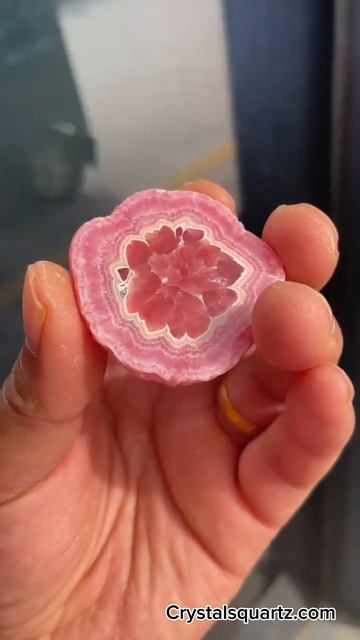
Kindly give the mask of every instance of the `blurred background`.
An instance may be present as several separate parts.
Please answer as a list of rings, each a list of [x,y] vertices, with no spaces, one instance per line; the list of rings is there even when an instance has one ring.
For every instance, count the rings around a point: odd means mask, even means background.
[[[6,376],[22,343],[21,292],[25,266],[38,259],[50,259],[66,265],[69,242],[75,230],[88,218],[109,213],[117,203],[133,192],[150,187],[176,188],[184,182],[206,177],[224,185],[238,201],[238,215],[248,228],[259,234],[270,211],[280,203],[308,201],[328,211],[340,228],[342,259],[336,275],[326,292],[346,335],[343,365],[359,385],[359,332],[358,187],[360,179],[360,5],[357,0],[140,0],[0,0],[0,379]],[[338,623],[268,623],[242,628],[235,623],[221,623],[208,635],[214,640],[239,638],[249,639],[359,639],[360,599],[360,447],[357,435],[335,469],[268,552],[234,603],[238,606],[313,606],[326,603],[338,607]]]

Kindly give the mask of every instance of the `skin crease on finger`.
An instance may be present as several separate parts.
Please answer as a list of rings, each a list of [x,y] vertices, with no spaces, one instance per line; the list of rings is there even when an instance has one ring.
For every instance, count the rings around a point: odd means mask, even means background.
[[[168,389],[112,371],[98,392],[98,376],[102,370],[102,356],[81,321],[73,295],[70,275],[61,270],[61,279],[54,274],[61,268],[48,264],[40,268],[53,283],[51,301],[40,284],[39,297],[48,312],[39,353],[31,358],[31,375],[23,379],[36,381],[36,390],[48,396],[43,405],[56,420],[47,424],[43,414],[39,433],[33,420],[29,434],[34,465],[38,468],[60,451],[58,440],[74,410],[82,431],[63,462],[29,493],[0,510],[0,637],[43,639],[45,632],[47,640],[109,640],[147,637],[170,640],[203,637],[207,626],[170,623],[165,620],[164,606],[173,599],[187,606],[204,606],[205,601],[220,604],[231,599],[277,531],[276,516],[291,516],[329,465],[323,458],[324,451],[320,450],[321,460],[306,468],[295,447],[290,450],[299,483],[307,484],[288,508],[289,489],[276,476],[276,500],[267,500],[268,478],[256,461],[264,459],[253,441],[246,467],[238,470],[243,490],[240,494],[236,471],[240,451],[217,422],[213,406],[218,381],[186,388]],[[281,403],[298,374],[297,366],[335,356],[326,340],[342,340],[331,332],[331,319],[320,295],[304,284],[287,282],[260,298],[254,322],[259,347],[248,367],[241,363],[230,374],[234,383],[249,389],[247,401],[253,403],[250,376],[258,376],[261,391]],[[308,415],[303,419],[300,410],[308,403],[317,421],[320,446],[323,427],[331,436],[331,461],[339,454],[351,431],[350,409],[338,406],[335,423],[321,425],[320,421],[331,408],[333,381],[321,382],[323,404],[318,407],[313,374],[319,368],[315,365],[301,389],[294,393],[289,410],[303,437],[308,438]],[[203,192],[222,201],[234,212],[234,201],[219,187],[205,180],[183,187]],[[255,473],[258,497],[266,500],[266,514],[263,501],[255,504],[271,525],[259,521],[244,496],[254,479]],[[280,329],[286,333],[278,354],[272,347],[273,334]],[[315,335],[325,334],[319,347],[310,335],[315,327]],[[286,269],[290,257],[278,249]],[[323,250],[321,246],[314,260],[322,262]],[[337,259],[327,265],[329,279]],[[274,221],[272,242],[276,242],[277,226]],[[60,341],[63,347],[60,361],[57,346]],[[21,450],[23,439],[12,443]],[[287,362],[291,371],[278,369]],[[9,460],[8,471],[18,470]],[[284,315],[289,314],[297,332]],[[270,329],[263,320],[269,315]],[[279,303],[285,313],[278,313]],[[31,310],[27,321],[33,322]],[[62,402],[57,402],[59,388]],[[276,437],[272,449],[276,454]],[[79,363],[74,373],[73,362]]]
[[[338,356],[338,351],[342,346],[338,336],[338,327],[335,321],[330,307],[325,299],[320,293],[306,285],[293,282],[283,282],[268,287],[259,298],[254,308],[252,320],[252,328],[255,341],[258,350],[268,364],[290,371],[299,371],[314,367]],[[298,336],[302,336],[301,343]]]

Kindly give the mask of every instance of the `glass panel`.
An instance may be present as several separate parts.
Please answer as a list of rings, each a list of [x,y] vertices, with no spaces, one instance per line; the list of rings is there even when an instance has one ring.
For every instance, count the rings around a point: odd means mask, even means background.
[[[0,5],[0,158],[1,215],[0,326],[0,376],[4,377],[21,345],[22,337],[20,300],[24,270],[27,264],[42,258],[66,264],[69,241],[77,227],[88,218],[109,213],[118,202],[135,191],[150,187],[175,188],[185,181],[200,177],[216,179],[237,195],[237,176],[231,114],[231,102],[225,52],[226,48],[220,0],[140,2],[111,0],[85,1],[3,0]]]

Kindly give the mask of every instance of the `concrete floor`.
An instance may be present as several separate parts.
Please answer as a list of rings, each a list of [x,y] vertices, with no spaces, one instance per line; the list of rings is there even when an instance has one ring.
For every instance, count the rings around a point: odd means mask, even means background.
[[[360,640],[360,629],[340,622],[332,623],[310,623],[298,637],[298,640]]]

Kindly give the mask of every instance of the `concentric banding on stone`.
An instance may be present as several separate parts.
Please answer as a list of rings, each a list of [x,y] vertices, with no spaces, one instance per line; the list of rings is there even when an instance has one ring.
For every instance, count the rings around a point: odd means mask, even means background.
[[[120,308],[121,315],[132,318],[137,327],[146,337],[151,338],[155,335],[161,336],[171,345],[178,349],[183,347],[187,342],[193,343],[195,347],[199,348],[202,341],[207,342],[214,334],[218,325],[222,325],[221,314],[216,318],[212,318],[209,328],[205,334],[196,338],[185,335],[181,338],[173,338],[168,326],[157,330],[149,331],[144,320],[136,313],[129,312],[127,308],[127,295],[128,287],[131,282],[131,277],[125,278],[119,274],[126,269],[127,262],[127,248],[134,241],[141,241],[145,243],[147,234],[159,231],[162,227],[171,228],[175,235],[178,228],[197,230],[203,233],[203,239],[208,241],[212,247],[216,247],[221,252],[233,259],[235,263],[241,267],[243,271],[233,284],[227,287],[236,293],[237,299],[235,304],[239,306],[243,303],[246,297],[246,291],[247,281],[251,278],[253,271],[253,265],[245,259],[243,259],[244,264],[239,265],[239,258],[232,249],[217,242],[211,230],[203,225],[195,225],[189,217],[181,217],[172,225],[167,218],[159,218],[156,227],[145,227],[139,231],[139,235],[133,235],[128,238],[120,239],[117,250],[119,259],[106,265],[112,275],[114,295]],[[159,254],[166,258],[168,254]],[[131,273],[132,269],[127,269]]]
[[[108,217],[91,220],[80,228],[72,242],[70,260],[80,308],[95,338],[114,353],[121,363],[144,377],[173,384],[185,384],[214,378],[233,367],[251,343],[250,319],[253,306],[260,292],[273,282],[284,279],[285,275],[279,259],[269,246],[251,233],[247,232],[226,207],[202,194],[180,191],[149,190],[134,195],[126,200]],[[145,240],[147,234],[164,226],[171,227],[175,232],[178,227],[203,230],[206,239],[234,259],[244,269],[237,281],[229,287],[237,292],[237,300],[225,313],[211,320],[208,331],[195,340],[186,335],[179,339],[173,337],[167,329],[148,331],[145,323],[138,314],[128,313],[126,307],[127,278],[123,279],[118,271],[127,269],[126,249],[132,240]]]

